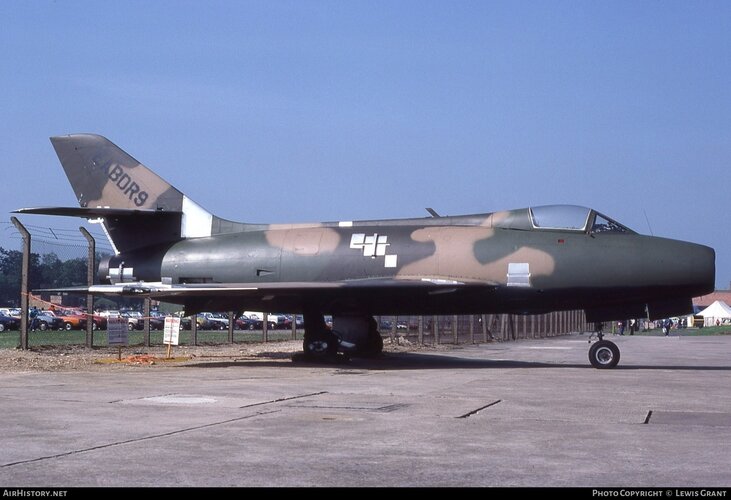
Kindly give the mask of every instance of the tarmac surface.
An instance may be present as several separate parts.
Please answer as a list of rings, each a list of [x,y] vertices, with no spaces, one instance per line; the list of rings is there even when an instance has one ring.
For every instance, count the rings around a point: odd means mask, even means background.
[[[144,366],[127,370],[6,373],[1,375],[0,398],[3,431],[0,437],[0,486],[590,486],[729,487],[731,476],[731,336],[693,337],[608,337],[618,343],[623,356],[614,370],[593,370],[587,360],[587,334],[555,338],[471,346],[430,353],[394,353],[372,361],[357,360],[343,366],[320,366],[275,359],[213,362],[181,366]]]

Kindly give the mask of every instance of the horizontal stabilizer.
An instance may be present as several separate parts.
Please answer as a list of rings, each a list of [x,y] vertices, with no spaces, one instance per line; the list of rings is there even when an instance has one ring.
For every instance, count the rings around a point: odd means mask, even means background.
[[[175,210],[131,209],[123,208],[57,207],[41,207],[16,210],[16,213],[25,214],[63,216],[77,217],[89,219],[101,219],[116,253],[132,251],[138,248],[174,242],[181,239],[181,228],[184,212]]]
[[[162,217],[174,215],[181,216],[183,211],[167,211],[147,209],[130,209],[70,207],[39,207],[37,208],[27,208],[14,211],[14,213],[40,215],[64,216],[85,218],[89,219],[109,217],[153,216],[160,216]]]

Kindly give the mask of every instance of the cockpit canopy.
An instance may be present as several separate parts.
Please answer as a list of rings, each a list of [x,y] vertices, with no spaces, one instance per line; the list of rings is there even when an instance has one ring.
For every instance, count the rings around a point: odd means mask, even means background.
[[[595,234],[600,233],[617,233],[636,234],[634,231],[606,216],[590,208],[573,205],[548,205],[533,207],[523,211],[511,211],[508,216],[494,221],[495,226],[515,229],[540,230],[571,231]]]

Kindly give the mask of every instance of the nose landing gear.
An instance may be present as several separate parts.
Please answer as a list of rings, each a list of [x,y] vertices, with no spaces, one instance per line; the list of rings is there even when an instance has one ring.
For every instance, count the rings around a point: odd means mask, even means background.
[[[618,363],[620,359],[620,352],[618,347],[615,343],[603,339],[603,335],[601,328],[595,333],[599,340],[591,345],[588,355],[590,363],[594,368],[601,369],[605,369],[614,368]],[[589,342],[591,342],[591,338],[590,336]]]

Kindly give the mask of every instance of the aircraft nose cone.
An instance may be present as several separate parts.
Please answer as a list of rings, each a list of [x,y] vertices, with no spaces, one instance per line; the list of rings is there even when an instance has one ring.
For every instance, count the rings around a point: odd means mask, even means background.
[[[714,292],[715,286],[715,251],[713,248],[701,245],[695,245],[697,255],[695,256],[699,282],[704,288],[702,294]]]
[[[650,255],[650,258],[663,266],[666,284],[685,289],[690,296],[699,296],[712,292],[715,287],[715,252],[713,248],[702,245],[680,241],[669,240],[671,244],[665,244],[667,240]]]

